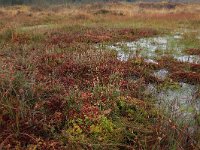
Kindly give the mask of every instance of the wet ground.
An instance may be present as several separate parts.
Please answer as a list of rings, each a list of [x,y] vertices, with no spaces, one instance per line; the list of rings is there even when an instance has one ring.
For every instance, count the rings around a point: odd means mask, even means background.
[[[127,61],[132,58],[143,58],[145,62],[153,64],[159,64],[158,61],[160,59],[164,56],[171,57],[179,62],[185,62],[195,64],[200,64],[200,56],[196,55],[189,55],[184,52],[187,46],[182,43],[181,41],[184,37],[182,33],[178,32],[172,35],[147,38],[143,38],[136,41],[130,42],[120,42],[106,46],[107,49],[113,50],[117,51],[117,58],[122,61]],[[164,108],[169,115],[175,119],[180,123],[188,124],[191,126],[195,126],[195,118],[200,112],[200,99],[198,95],[199,91],[199,85],[197,84],[194,85],[182,82],[175,82],[171,85],[163,84],[161,85],[149,83],[146,87],[145,94],[150,95],[157,101],[158,107]],[[152,75],[159,79],[163,81],[170,80],[169,75],[169,71],[165,68],[159,70],[155,70]],[[200,37],[196,37],[197,39]]]
[[[178,60],[182,62],[199,63],[200,63],[200,57],[195,55],[188,55],[183,53],[184,48],[185,50],[185,46],[178,42],[182,39],[182,36],[177,34],[172,36],[167,36],[148,38],[144,38],[137,41],[131,42],[120,42],[113,45],[108,46],[108,48],[115,50],[118,52],[118,59],[123,61],[127,61],[129,58],[137,56],[138,57],[142,57],[146,59],[146,61],[156,62],[156,60],[163,56],[171,56]]]

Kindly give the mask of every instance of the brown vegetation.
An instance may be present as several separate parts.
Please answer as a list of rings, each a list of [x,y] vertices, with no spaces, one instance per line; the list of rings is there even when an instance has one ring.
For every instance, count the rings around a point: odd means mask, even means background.
[[[105,5],[89,4],[78,6],[71,5],[67,6],[51,6],[47,8],[22,6],[0,8],[4,13],[0,18],[0,59],[0,98],[0,149],[103,149],[169,149],[173,148],[192,149],[198,148],[198,141],[187,132],[187,127],[180,127],[172,120],[166,117],[152,104],[151,97],[143,92],[150,82],[156,85],[166,82],[152,75],[154,71],[164,68],[170,71],[171,74],[169,78],[175,81],[181,81],[195,84],[200,82],[200,65],[196,64],[179,62],[171,58],[165,57],[158,61],[158,64],[145,62],[143,58],[134,57],[126,61],[121,61],[117,59],[117,55],[115,51],[107,50],[95,47],[96,45],[110,42],[133,41],[145,37],[155,36],[164,32],[164,29],[168,30],[180,27],[180,24],[188,25],[188,21],[199,20],[199,15],[195,10],[189,11],[192,5],[184,6],[180,11],[178,8],[170,9],[173,13],[170,12],[150,9],[141,11],[137,4],[132,5],[123,3],[109,3],[104,9]],[[167,8],[170,6],[161,6]],[[183,13],[184,9],[188,10]]]
[[[150,9],[174,9],[179,5],[181,4],[176,3],[178,4],[174,3],[155,3],[151,2],[153,3],[139,3],[139,7],[141,8]]]

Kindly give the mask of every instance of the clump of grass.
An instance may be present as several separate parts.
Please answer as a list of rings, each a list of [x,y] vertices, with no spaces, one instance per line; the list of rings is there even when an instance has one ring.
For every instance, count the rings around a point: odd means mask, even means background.
[[[186,49],[185,52],[190,55],[200,55],[200,49],[194,48],[190,48],[192,49]]]
[[[184,34],[184,36],[182,40],[180,42],[184,45],[186,49],[198,48],[199,46],[199,39],[197,38],[198,34],[195,32],[190,33]]]
[[[2,37],[0,38],[2,42],[2,40],[7,40],[5,41],[11,40],[15,32],[14,29],[8,29],[4,31],[3,31],[0,36]]]

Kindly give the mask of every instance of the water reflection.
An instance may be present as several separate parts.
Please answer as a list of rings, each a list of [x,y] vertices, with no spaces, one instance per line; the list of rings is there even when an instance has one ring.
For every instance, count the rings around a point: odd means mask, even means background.
[[[196,94],[198,91],[198,86],[196,85],[191,85],[186,83],[182,83],[182,82],[175,85],[178,87],[167,87],[161,88],[159,89],[156,85],[152,84],[149,84],[146,89],[145,92],[146,94],[150,94],[157,99],[158,108],[159,107],[164,107],[167,112],[170,112],[171,116],[179,121],[189,123],[193,123],[196,112],[197,114],[200,110],[200,98],[196,96]]]
[[[156,62],[155,60],[161,57],[166,55],[168,56],[172,56],[179,61],[184,62],[196,63],[200,63],[200,57],[195,55],[187,55],[182,52],[185,48],[186,47],[179,42],[178,42],[182,37],[183,36],[179,34],[175,34],[174,36],[152,37],[154,38],[143,38],[136,41],[130,42],[119,42],[112,45],[106,47],[117,51],[118,53],[118,59],[122,61],[126,61],[130,58],[135,57],[142,57],[149,61],[150,60],[154,60],[154,62]]]

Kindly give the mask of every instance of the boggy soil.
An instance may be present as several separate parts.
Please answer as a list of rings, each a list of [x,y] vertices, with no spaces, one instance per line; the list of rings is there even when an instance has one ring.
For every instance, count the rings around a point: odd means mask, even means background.
[[[167,118],[154,106],[152,101],[145,95],[144,90],[148,83],[163,83],[164,81],[159,79],[152,75],[154,71],[165,67],[171,71],[171,79],[177,81],[182,80],[193,83],[199,82],[199,76],[198,65],[180,63],[166,58],[161,60],[158,64],[144,62],[143,58],[133,58],[127,61],[122,61],[118,60],[115,52],[111,51],[106,51],[95,48],[92,44],[106,42],[126,41],[133,40],[143,37],[155,36],[157,32],[150,29],[116,29],[88,28],[81,31],[83,32],[72,31],[47,33],[41,43],[35,43],[31,34],[24,34],[14,33],[2,42],[1,58],[0,86],[1,103],[0,112],[0,148],[11,149],[88,149],[100,148],[119,149],[142,149],[147,148],[170,149],[170,143],[178,139],[178,146],[188,149],[195,149],[197,145],[193,137],[189,134],[185,128],[179,128],[174,121]],[[195,73],[185,72],[184,67],[188,65]]]

